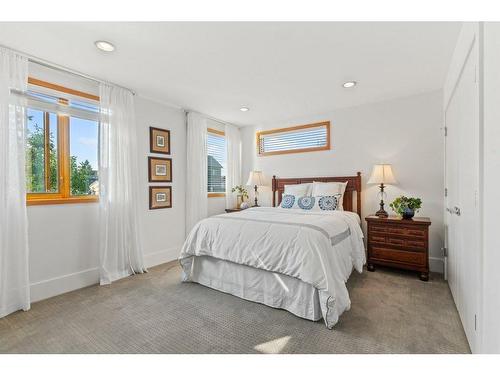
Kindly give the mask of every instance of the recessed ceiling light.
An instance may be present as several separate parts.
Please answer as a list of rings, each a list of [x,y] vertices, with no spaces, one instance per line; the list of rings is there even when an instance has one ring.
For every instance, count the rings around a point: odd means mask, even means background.
[[[249,111],[249,108],[244,106],[240,108],[240,111],[245,112]]]
[[[344,89],[345,88],[351,88],[355,86],[356,86],[357,82],[355,81],[348,81],[343,84]]]
[[[115,46],[111,43],[106,41],[96,41],[95,44],[96,47],[101,50],[105,52],[111,52],[115,50]]]

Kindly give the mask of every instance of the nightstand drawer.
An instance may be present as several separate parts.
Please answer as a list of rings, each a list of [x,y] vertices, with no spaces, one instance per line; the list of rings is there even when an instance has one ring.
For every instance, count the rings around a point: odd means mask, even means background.
[[[380,247],[371,247],[371,257],[374,259],[392,261],[398,262],[407,263],[418,265],[426,265],[426,254],[422,252],[414,252],[399,250],[388,249]]]
[[[401,250],[416,251],[425,251],[427,247],[426,246],[426,241],[417,239],[414,238],[410,239],[398,237],[385,236],[381,234],[373,233],[369,233],[369,243],[374,245],[381,244],[385,244],[393,246],[397,249]]]
[[[387,233],[392,234],[403,235],[407,234],[406,232],[406,228],[405,228],[398,226],[388,226],[387,229]]]
[[[405,246],[405,240],[401,238],[389,237],[387,239],[387,243],[389,244],[401,246]]]
[[[414,237],[418,237],[425,238],[427,234],[427,229],[420,229],[406,228],[406,235]]]
[[[370,227],[370,232],[377,233],[383,233],[383,234],[387,233],[387,228],[388,227],[379,225],[371,224]]]
[[[369,237],[369,241],[371,242],[384,243],[386,242],[386,238],[384,234],[380,233],[381,234],[374,232],[376,233],[370,233]]]
[[[427,243],[423,240],[406,240],[405,247],[409,248],[410,249],[425,250],[427,249],[426,244]]]
[[[414,237],[425,238],[427,231],[424,229],[413,228],[409,228],[398,226],[388,226],[386,232],[388,235],[392,235],[408,237]]]

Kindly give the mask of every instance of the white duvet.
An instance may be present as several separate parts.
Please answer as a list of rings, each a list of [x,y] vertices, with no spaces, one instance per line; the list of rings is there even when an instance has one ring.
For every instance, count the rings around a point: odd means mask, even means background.
[[[365,252],[358,214],[345,211],[307,211],[299,209],[288,209],[265,207],[257,207],[234,213],[218,215],[200,221],[192,230],[188,236],[181,251],[180,260],[183,270],[183,281],[190,281],[193,256],[208,256],[269,271],[277,272],[300,279],[318,289],[323,318],[328,328],[333,328],[341,314],[350,308],[350,301],[347,289],[345,284],[353,267],[360,273],[365,262]],[[337,245],[349,240],[350,247]]]

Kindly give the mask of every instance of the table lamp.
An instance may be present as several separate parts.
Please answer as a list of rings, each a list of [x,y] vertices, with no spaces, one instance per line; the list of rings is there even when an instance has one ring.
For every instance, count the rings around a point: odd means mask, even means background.
[[[258,193],[258,186],[265,186],[265,181],[263,173],[260,171],[251,171],[249,175],[249,178],[247,182],[247,185],[252,186],[254,186],[255,194],[254,206],[252,207],[258,207],[258,197],[257,199]]]
[[[370,178],[367,183],[370,184],[380,184],[380,191],[381,197],[380,204],[380,208],[375,215],[381,218],[387,218],[388,214],[384,208],[384,192],[385,184],[390,185],[398,184],[393,174],[391,164],[375,164],[373,168]]]

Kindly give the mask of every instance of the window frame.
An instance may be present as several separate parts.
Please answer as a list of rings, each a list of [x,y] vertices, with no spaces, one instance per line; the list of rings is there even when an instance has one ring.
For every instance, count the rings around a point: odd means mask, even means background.
[[[226,196],[226,192],[222,193],[223,192],[207,192],[207,197],[210,198],[217,198],[224,197]],[[217,135],[222,136],[225,138],[225,132],[223,131],[212,128],[207,128],[207,132],[210,133]],[[207,170],[208,172],[208,168],[207,166]]]
[[[307,152],[322,151],[331,150],[330,129],[330,121],[324,121],[315,123],[301,125],[282,128],[278,128],[269,130],[260,131],[256,132],[256,147],[258,156],[267,156],[285,154],[302,153]],[[298,131],[304,129],[317,128],[321,127],[326,127],[326,146],[312,147],[302,148],[296,149],[284,150],[265,152],[261,152],[260,144],[262,136],[283,133],[293,131]]]
[[[76,196],[72,196],[70,185],[71,180],[70,161],[70,115],[57,113],[57,118],[58,140],[57,138],[58,175],[58,192],[54,193],[47,192],[43,193],[26,193],[26,206],[39,205],[65,204],[72,203],[95,203],[99,201],[99,195]],[[44,81],[30,77],[28,79],[29,84],[89,99],[99,102],[99,97],[94,95]],[[68,105],[68,100],[65,98],[58,98],[58,105]],[[45,117],[49,112],[43,110]],[[48,152],[46,148],[44,152]],[[47,180],[47,172],[45,178]]]

